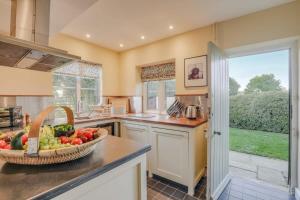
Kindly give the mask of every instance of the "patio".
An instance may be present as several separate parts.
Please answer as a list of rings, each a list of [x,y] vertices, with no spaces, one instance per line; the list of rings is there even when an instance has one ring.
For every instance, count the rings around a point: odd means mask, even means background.
[[[283,190],[288,190],[288,162],[283,160],[276,159],[248,154],[236,152],[234,151],[230,151],[229,155],[230,173],[234,176],[253,179],[259,182],[263,182],[272,184]]]

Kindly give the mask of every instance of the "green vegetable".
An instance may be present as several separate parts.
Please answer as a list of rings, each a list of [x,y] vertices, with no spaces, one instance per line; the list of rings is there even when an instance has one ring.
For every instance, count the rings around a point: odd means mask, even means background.
[[[68,136],[71,134],[73,134],[74,128],[72,125],[66,124],[60,124],[62,125],[58,125],[54,126],[54,131],[55,137]]]
[[[21,138],[25,133],[26,132],[22,131],[18,133],[17,134],[13,139],[12,138],[11,145],[12,149],[17,150],[23,150],[22,140]]]

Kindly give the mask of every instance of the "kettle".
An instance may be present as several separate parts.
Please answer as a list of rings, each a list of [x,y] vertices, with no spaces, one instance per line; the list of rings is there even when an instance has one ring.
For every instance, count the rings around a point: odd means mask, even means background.
[[[200,111],[199,106],[194,105],[190,105],[186,107],[185,113],[185,117],[189,119],[195,119],[200,116]]]

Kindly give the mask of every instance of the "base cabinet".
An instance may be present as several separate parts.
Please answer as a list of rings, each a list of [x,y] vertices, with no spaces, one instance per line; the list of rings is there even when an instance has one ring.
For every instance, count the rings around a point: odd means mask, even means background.
[[[156,174],[160,176],[164,177],[179,183],[185,184],[186,182],[188,167],[188,133],[174,130],[157,128],[152,128],[151,133],[153,144],[152,148],[153,160],[152,159],[153,166],[152,173]]]
[[[147,200],[147,192],[146,165],[146,155],[142,155],[109,171],[92,179],[87,182],[83,183],[76,187],[60,195],[53,198],[53,200]]]
[[[149,143],[148,136],[148,127],[143,125],[136,124],[130,123],[122,123],[121,128],[121,137],[128,139],[130,139],[138,142],[143,144],[147,144]]]
[[[205,175],[206,161],[206,140],[204,131],[208,128],[206,123],[194,128],[189,128],[167,125],[161,125],[149,123],[126,121],[125,120],[121,122],[121,137],[133,140],[145,144],[149,144],[152,146],[152,150],[147,153],[147,169],[150,177],[154,174],[187,186],[188,188],[188,194],[193,195],[194,191],[194,188],[203,175]]]
[[[120,136],[123,138],[129,139],[133,140],[142,144],[150,144],[148,126],[144,125],[127,122],[121,122],[121,132]],[[147,159],[147,170],[150,171],[150,159]],[[149,157],[149,153],[147,153],[147,157]]]

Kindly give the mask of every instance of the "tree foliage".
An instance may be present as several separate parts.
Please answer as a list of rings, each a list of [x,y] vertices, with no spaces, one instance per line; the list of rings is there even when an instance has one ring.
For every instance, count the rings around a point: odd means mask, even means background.
[[[264,75],[256,76],[250,80],[246,87],[245,92],[247,94],[255,92],[259,92],[276,91],[281,91],[282,89],[280,85],[280,80],[276,80],[274,74],[262,74]]]
[[[282,133],[288,134],[289,130],[289,97],[287,91],[277,91],[275,92],[267,92],[255,93],[243,95],[231,96],[230,99],[230,127],[234,128],[238,128],[252,130],[257,130],[273,132]]]
[[[233,96],[238,94],[238,89],[239,91],[240,86],[237,81],[233,78],[230,77],[229,80],[229,92],[230,96]]]

